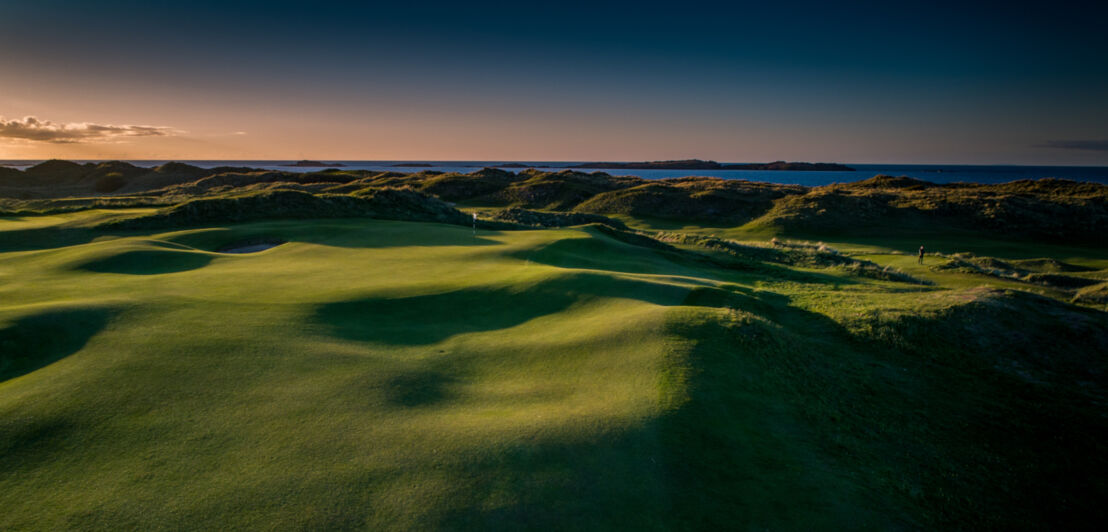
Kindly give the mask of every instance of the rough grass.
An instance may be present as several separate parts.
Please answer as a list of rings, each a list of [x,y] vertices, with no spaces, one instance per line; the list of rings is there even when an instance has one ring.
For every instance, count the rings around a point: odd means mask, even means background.
[[[921,232],[966,231],[1003,237],[1037,241],[1068,241],[1086,244],[1097,242],[1103,237],[1108,221],[1108,187],[1094,183],[1084,183],[1054,179],[1028,180],[992,185],[960,183],[941,185],[911,179],[877,176],[869,180],[813,188],[807,194],[785,196],[751,224],[776,228],[792,234],[814,232],[829,235],[887,235]]]
[[[323,218],[364,217],[421,221],[431,221],[461,224],[468,220],[465,215],[440,201],[413,191],[400,189],[378,189],[355,195],[315,194],[296,190],[278,189],[215,197],[206,197],[190,200],[153,214],[105,223],[103,227],[109,229],[167,228],[183,226],[280,218]]]
[[[623,223],[607,217],[593,214],[571,213],[547,212],[535,211],[513,207],[506,209],[491,211],[489,218],[496,220],[534,227],[565,227],[598,223],[621,229],[626,229]]]
[[[999,184],[938,184],[902,177],[880,176],[852,183],[810,187],[697,177],[651,180],[596,172],[523,170],[517,174],[488,168],[467,175],[429,171],[411,173],[332,170],[302,173],[227,167],[204,169],[173,163],[146,169],[117,161],[82,165],[64,161],[49,161],[22,172],[10,169],[0,177],[0,213],[60,212],[80,208],[128,207],[223,201],[252,193],[297,191],[333,204],[331,211],[315,209],[315,216],[359,216],[349,197],[371,197],[402,187],[444,200],[479,207],[507,207],[561,212],[560,216],[627,216],[660,220],[668,224],[693,222],[704,225],[733,227],[746,223],[748,231],[785,235],[795,239],[806,233],[817,233],[824,238],[960,232],[1034,242],[1069,242],[1084,245],[1099,243],[1108,228],[1108,186],[1046,178]],[[525,224],[565,225],[547,216],[528,215]],[[225,215],[221,221],[244,221]],[[307,216],[294,209],[288,216]]]
[[[1098,284],[1079,289],[1074,296],[1074,302],[1098,306],[1104,306],[1106,311],[1108,311],[1108,283],[1103,282]]]
[[[341,218],[221,222],[204,217],[205,227],[93,226],[137,213],[94,211],[0,220],[0,382],[0,529],[362,528],[451,529],[836,529],[1077,528],[1104,521],[1106,453],[1096,435],[1104,433],[1106,314],[1034,295],[975,286],[1006,281],[971,273],[938,271],[872,244],[730,243],[721,250],[602,226],[502,232],[444,224]],[[836,267],[833,261],[867,261],[932,283],[928,286],[868,278]],[[1024,254],[1097,270],[1107,267],[1096,254],[1062,256],[1043,246]],[[217,254],[228,245],[253,241],[288,242],[261,254]]]

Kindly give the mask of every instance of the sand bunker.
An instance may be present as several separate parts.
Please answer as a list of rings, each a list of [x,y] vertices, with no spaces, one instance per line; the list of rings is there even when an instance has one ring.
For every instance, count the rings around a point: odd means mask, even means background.
[[[217,252],[222,253],[237,254],[254,253],[266,250],[286,243],[286,241],[280,240],[269,240],[265,241],[256,241],[235,243],[218,249]]]

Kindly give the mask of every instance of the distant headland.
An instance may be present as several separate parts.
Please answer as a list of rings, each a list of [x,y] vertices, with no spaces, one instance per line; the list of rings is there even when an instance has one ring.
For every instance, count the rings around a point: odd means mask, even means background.
[[[281,166],[290,167],[344,167],[345,165],[338,163],[326,163],[318,161],[308,160],[302,160],[294,163],[283,165]]]

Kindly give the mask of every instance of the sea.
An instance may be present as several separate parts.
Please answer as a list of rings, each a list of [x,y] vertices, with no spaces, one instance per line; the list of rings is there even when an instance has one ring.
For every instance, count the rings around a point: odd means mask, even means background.
[[[1108,184],[1108,167],[1050,166],[881,164],[859,164],[843,163],[857,171],[674,170],[606,169],[573,168],[585,172],[600,171],[615,175],[630,175],[650,179],[659,179],[689,176],[702,176],[796,185],[815,186],[856,181],[879,175],[905,176],[936,183],[966,182],[988,184],[1030,179],[1054,178]],[[557,171],[583,163],[560,161],[451,161],[377,160],[372,161],[324,160],[328,164],[341,164],[343,169],[383,171],[414,172],[428,170],[442,172],[470,173],[486,167],[496,167],[507,164],[538,168],[544,171]],[[266,160],[178,160],[184,163],[207,168],[222,166],[246,167],[299,172],[317,171],[327,167],[303,167],[289,166],[296,161]],[[41,162],[41,160],[0,160],[0,165],[23,169]],[[149,160],[129,160],[135,166],[154,167],[171,161]],[[524,168],[510,167],[503,170],[517,172]],[[101,162],[93,160],[78,160],[74,162]]]

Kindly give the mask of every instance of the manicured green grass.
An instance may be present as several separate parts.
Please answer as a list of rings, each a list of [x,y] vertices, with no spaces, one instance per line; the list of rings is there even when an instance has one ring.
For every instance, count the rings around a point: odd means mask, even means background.
[[[0,475],[0,529],[362,528],[429,529],[844,529],[1012,527],[1075,524],[1103,515],[1105,456],[1093,435],[1104,429],[1103,392],[1102,361],[1060,354],[1090,352],[1107,343],[1105,314],[976,288],[1000,282],[967,274],[934,272],[873,247],[867,256],[936,282],[932,287],[863,279],[839,270],[733,269],[697,256],[622,243],[591,227],[497,233],[441,224],[342,219],[263,222],[162,232],[109,232],[87,229],[94,221],[126,212],[89,212],[0,221]],[[263,239],[288,242],[256,254],[215,253],[226,245]],[[1003,336],[1014,321],[1038,316],[1013,338]]]

